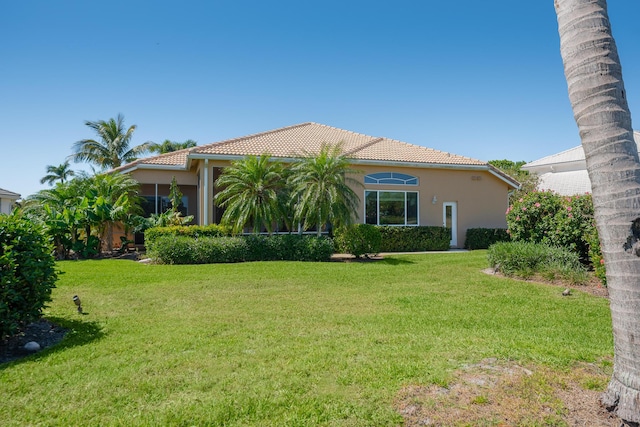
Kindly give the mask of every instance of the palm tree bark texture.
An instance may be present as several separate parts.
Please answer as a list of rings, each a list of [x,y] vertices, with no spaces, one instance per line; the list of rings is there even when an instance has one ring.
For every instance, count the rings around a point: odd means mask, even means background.
[[[640,418],[640,163],[633,135],[630,110],[627,103],[620,62],[608,17],[606,0],[555,0],[560,40],[560,49],[571,103],[583,146],[592,187],[595,217],[605,262],[612,318],[614,346],[614,366],[612,378],[601,400],[604,406],[622,419],[625,425],[638,425]]]

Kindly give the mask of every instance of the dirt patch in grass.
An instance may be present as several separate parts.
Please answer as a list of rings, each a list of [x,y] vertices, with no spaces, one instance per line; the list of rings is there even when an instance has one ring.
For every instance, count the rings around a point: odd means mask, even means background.
[[[408,386],[401,390],[394,405],[404,419],[404,426],[508,426],[531,425],[556,425],[600,427],[619,426],[621,421],[609,413],[600,405],[599,398],[608,381],[611,362],[605,361],[599,366],[595,364],[580,364],[567,371],[559,371],[544,367],[523,367],[513,363],[500,362],[494,359],[487,359],[478,364],[462,367],[448,385]]]
[[[589,293],[596,296],[608,298],[608,291],[606,287],[602,285],[601,281],[591,273],[587,273],[589,274],[587,282],[583,284],[574,284],[565,282],[561,280],[550,280],[546,279],[540,275],[536,275],[526,279],[509,276],[509,278],[526,282],[541,283],[556,286],[562,289],[559,291],[564,291],[565,289],[578,290]],[[499,272],[496,272],[494,268],[488,268],[483,270],[482,270],[485,274],[503,277],[508,277]]]

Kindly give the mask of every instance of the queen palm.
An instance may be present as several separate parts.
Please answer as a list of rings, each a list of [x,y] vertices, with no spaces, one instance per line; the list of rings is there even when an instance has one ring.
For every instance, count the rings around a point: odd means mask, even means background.
[[[85,121],[85,125],[94,131],[99,138],[97,140],[91,139],[84,139],[77,142],[73,145],[73,151],[76,152],[69,157],[76,162],[89,162],[103,169],[107,169],[119,167],[123,164],[136,160],[136,158],[148,151],[149,142],[130,148],[131,140],[137,125],[133,125],[126,129],[124,123],[124,117],[121,113],[116,118],[112,118],[107,121]]]
[[[303,157],[292,166],[290,178],[288,182],[295,205],[294,212],[296,221],[306,230],[315,226],[319,236],[327,223],[337,227],[351,224],[355,217],[360,200],[352,187],[362,184],[350,176],[359,172],[352,168],[348,158],[343,155],[341,144],[333,145],[323,144],[318,154]]]
[[[222,219],[222,223],[231,226],[234,233],[240,232],[247,226],[252,227],[254,233],[259,233],[263,226],[268,232],[273,232],[273,227],[279,218],[280,208],[278,195],[283,186],[282,177],[282,167],[280,163],[271,161],[269,154],[259,156],[248,156],[241,160],[235,161],[225,169],[215,183],[216,187],[222,189],[213,197],[217,205],[225,209]]]
[[[614,345],[614,364],[613,375],[601,402],[610,410],[614,411],[627,425],[638,425],[640,419],[640,289],[640,163],[631,125],[631,116],[627,102],[620,63],[607,12],[606,0],[555,0],[560,38],[560,44],[570,99],[580,134],[593,193],[594,215],[605,262],[612,317]]]
[[[74,176],[75,172],[70,169],[70,165],[68,160],[58,166],[48,165],[46,169],[47,175],[43,177],[40,181],[41,184],[47,183],[52,186],[56,181],[58,181],[63,184],[64,184],[67,179]]]

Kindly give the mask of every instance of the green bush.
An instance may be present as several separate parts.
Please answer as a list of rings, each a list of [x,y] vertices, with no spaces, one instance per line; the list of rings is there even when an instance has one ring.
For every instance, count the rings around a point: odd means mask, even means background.
[[[200,226],[178,226],[156,227],[150,228],[145,231],[145,241],[149,240],[153,240],[160,236],[168,235],[173,236],[204,237],[214,237],[229,236],[230,233],[228,228],[218,224],[210,224],[212,225]]]
[[[0,341],[8,336],[17,332],[21,326],[40,317],[42,310],[47,302],[51,300],[51,293],[57,279],[52,245],[49,243],[44,230],[30,221],[13,216],[0,215]]]
[[[450,250],[451,230],[445,227],[427,226],[412,227],[380,226],[376,227],[381,231],[382,240],[380,248],[380,252],[406,252],[429,251],[441,251]]]
[[[528,193],[516,201],[508,208],[506,217],[511,238],[515,241],[519,240],[563,247],[576,252],[584,263],[588,263],[589,257],[589,237],[595,226],[591,196],[587,194],[569,197],[559,195],[550,191]]]
[[[583,283],[587,280],[586,269],[581,263],[577,254],[569,249],[551,246],[544,244],[519,241],[515,242],[499,242],[489,247],[488,254],[489,266],[508,276],[515,276],[523,278],[528,278],[538,274],[545,278],[552,280],[558,278],[574,283]]]
[[[506,241],[510,241],[511,239],[506,229],[500,228],[471,228],[467,230],[464,248],[472,250],[481,249],[487,249],[494,243]]]
[[[582,263],[592,267],[597,277],[606,285],[605,268],[601,253],[599,240],[595,224],[592,197],[588,194],[568,197],[559,195],[549,191],[528,193],[514,202],[509,208],[506,216],[511,238],[515,241],[519,240],[546,244],[566,248],[577,253]]]
[[[336,232],[334,239],[338,252],[351,254],[357,257],[361,257],[362,255],[375,254],[379,253],[382,241],[382,235],[379,229],[372,225],[366,224],[355,224],[350,226],[338,229]]]
[[[149,256],[159,262],[167,264],[184,264],[229,263],[251,261],[290,260],[297,261],[329,261],[334,249],[332,240],[325,237],[291,234],[269,236],[259,235],[228,237],[201,237],[197,238],[185,236],[167,235],[155,236],[147,241],[147,249]]]

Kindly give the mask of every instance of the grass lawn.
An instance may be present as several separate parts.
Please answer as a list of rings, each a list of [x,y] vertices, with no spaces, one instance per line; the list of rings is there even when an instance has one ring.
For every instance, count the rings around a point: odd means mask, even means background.
[[[61,344],[25,359],[0,366],[0,425],[82,425],[343,426],[394,426],[403,421],[392,405],[401,387],[409,385],[447,384],[455,368],[490,357],[564,370],[578,361],[598,361],[613,354],[608,300],[578,292],[563,298],[559,288],[482,274],[487,263],[485,250],[476,252],[391,256],[382,261],[358,263],[310,263],[280,262],[186,266],[148,265],[119,260],[60,262],[61,275],[46,317],[72,330]],[[71,298],[80,295],[86,315],[78,315]]]

